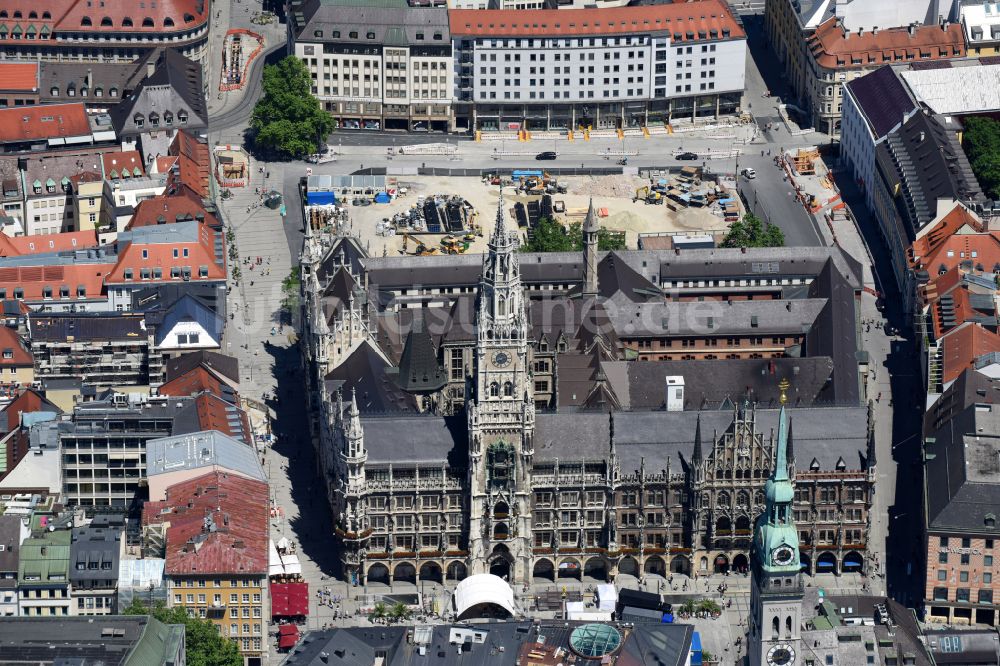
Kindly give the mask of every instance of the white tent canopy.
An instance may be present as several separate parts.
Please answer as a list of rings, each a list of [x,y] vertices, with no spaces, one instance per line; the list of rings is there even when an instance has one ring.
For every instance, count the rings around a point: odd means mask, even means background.
[[[600,611],[615,611],[618,596],[614,584],[602,584],[597,587],[598,606]]]
[[[497,616],[499,611],[503,611],[509,616],[515,615],[514,600],[514,594],[512,588],[500,577],[490,574],[478,574],[466,578],[459,583],[454,592],[453,600],[456,613],[459,619],[484,616],[491,617]]]

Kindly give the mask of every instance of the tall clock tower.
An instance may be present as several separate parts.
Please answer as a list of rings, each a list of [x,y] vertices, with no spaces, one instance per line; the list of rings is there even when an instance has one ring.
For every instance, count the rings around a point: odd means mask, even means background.
[[[784,405],[784,393],[783,389],[774,467],[765,487],[766,508],[757,521],[752,548],[751,579],[748,649],[751,666],[787,666],[801,661],[800,630],[803,599],[803,588],[797,531],[793,519],[794,483],[790,477],[788,455],[790,426]]]
[[[495,226],[484,261],[479,285],[476,324],[475,366],[467,408],[469,433],[470,543],[469,567],[470,573],[494,573],[513,583],[528,582],[530,575],[530,498],[529,475],[533,454],[534,404],[528,358],[528,324],[519,270],[517,232],[508,230],[501,191]]]

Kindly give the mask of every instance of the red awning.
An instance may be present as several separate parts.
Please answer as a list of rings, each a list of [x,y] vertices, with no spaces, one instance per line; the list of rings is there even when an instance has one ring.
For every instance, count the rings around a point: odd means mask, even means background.
[[[287,617],[308,616],[309,600],[308,584],[303,582],[295,582],[293,583],[272,583],[270,589],[271,599],[272,617]]]
[[[279,649],[289,649],[295,646],[299,639],[299,632],[297,626],[292,624],[287,625],[282,625],[279,630]]]

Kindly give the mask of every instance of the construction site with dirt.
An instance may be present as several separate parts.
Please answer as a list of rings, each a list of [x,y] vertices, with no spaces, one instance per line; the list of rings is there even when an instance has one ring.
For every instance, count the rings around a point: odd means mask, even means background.
[[[703,244],[718,242],[731,224],[744,213],[734,182],[693,166],[671,171],[641,171],[635,175],[557,176],[540,169],[525,169],[476,177],[432,176],[418,175],[353,177],[352,183],[322,181],[310,176],[304,198],[306,219],[314,231],[349,233],[358,238],[371,254],[391,255],[404,254],[417,255],[483,253],[495,221],[497,203],[502,188],[507,219],[515,223],[526,241],[541,219],[547,218],[569,227],[575,222],[582,222],[592,200],[601,228],[624,240],[627,248],[646,246],[669,247],[696,239]]]

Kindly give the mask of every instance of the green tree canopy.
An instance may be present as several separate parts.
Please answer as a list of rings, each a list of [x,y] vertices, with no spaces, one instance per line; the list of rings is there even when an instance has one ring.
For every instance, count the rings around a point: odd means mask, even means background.
[[[780,247],[785,245],[784,235],[780,228],[774,225],[762,222],[760,218],[751,213],[747,213],[742,219],[732,223],[728,232],[722,242],[721,246],[728,248],[761,247]]]
[[[255,144],[267,151],[286,157],[299,158],[319,151],[334,128],[334,120],[321,106],[317,98],[313,96],[311,78],[308,70],[301,60],[294,56],[288,56],[277,63],[266,67],[263,76],[263,95],[254,108],[250,125],[253,131]]]
[[[572,222],[567,230],[560,222],[547,218],[541,218],[538,224],[532,231],[528,240],[521,245],[521,251],[528,252],[559,252],[582,251],[583,243],[582,222]],[[598,233],[598,248],[602,251],[625,250],[625,235],[601,228]]]
[[[1000,199],[1000,121],[986,117],[972,117],[964,119],[963,147],[968,157],[972,168],[980,185],[987,194],[994,199]]]
[[[185,655],[187,666],[242,666],[243,660],[236,643],[223,637],[210,621],[198,618],[189,617],[185,609],[181,607],[167,608],[161,601],[151,608],[143,604],[138,598],[134,598],[132,604],[123,610],[124,615],[150,615],[167,624],[180,624],[185,626]]]

